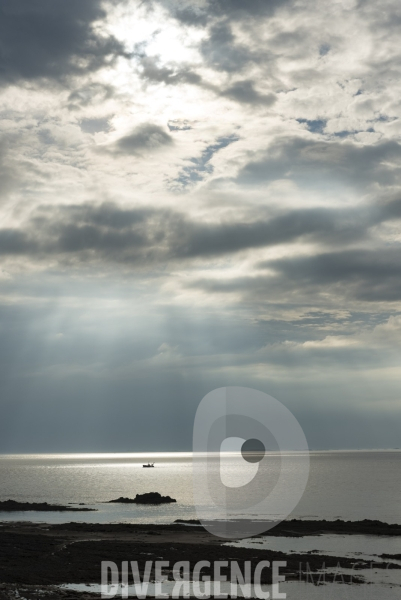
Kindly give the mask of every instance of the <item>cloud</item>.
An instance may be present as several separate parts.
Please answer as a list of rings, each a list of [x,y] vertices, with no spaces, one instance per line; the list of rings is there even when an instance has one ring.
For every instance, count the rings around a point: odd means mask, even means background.
[[[351,249],[343,251],[327,252],[306,256],[290,256],[281,259],[264,261],[258,264],[259,269],[267,270],[266,274],[257,271],[251,276],[229,277],[224,279],[200,278],[191,282],[187,285],[203,290],[208,293],[231,294],[239,294],[242,298],[257,304],[268,296],[271,302],[287,303],[295,298],[299,306],[312,301],[318,306],[337,306],[340,301],[342,306],[354,307],[359,303],[392,303],[401,301],[401,245],[397,245],[393,248],[378,248],[374,250]]]
[[[252,249],[290,244],[302,240],[336,248],[370,239],[370,229],[388,219],[392,204],[387,202],[380,210],[375,206],[365,211],[315,208],[294,210],[275,214],[255,214],[252,210],[238,219],[228,219],[212,222],[195,220],[182,212],[170,209],[140,208],[124,208],[114,203],[87,204],[58,207],[44,206],[38,208],[21,229],[0,229],[0,253],[4,255],[28,254],[32,257],[47,258],[68,254],[84,262],[102,260],[120,263],[131,262],[138,264],[161,263],[171,260],[188,260],[224,256]],[[292,257],[260,264],[259,268],[273,269],[293,282],[305,283],[308,277],[315,278],[323,283],[334,283],[337,277],[352,277],[364,266],[368,270],[369,260],[364,258],[365,251],[351,250],[347,253],[317,254],[312,257]],[[384,275],[387,271],[378,265],[378,273]],[[391,269],[396,267],[396,258],[393,257]],[[390,252],[387,258],[383,257],[383,263],[394,255]],[[381,254],[374,252],[376,262]]]
[[[93,25],[98,21],[104,19],[106,14],[100,0],[69,0],[65,2],[61,0],[0,0],[0,85],[21,80],[31,80],[45,78],[60,80],[69,75],[85,74],[103,67],[117,56],[124,54],[124,48],[113,36],[101,34]]]
[[[161,0],[161,4],[180,22],[184,24],[202,28],[208,32],[208,37],[200,42],[200,50],[207,65],[217,70],[229,73],[238,73],[250,65],[264,65],[273,56],[265,44],[259,49],[252,48],[252,44],[241,42],[233,32],[233,26],[239,25],[245,28],[258,27],[263,19],[271,16],[278,10],[283,8],[292,3],[288,0],[253,0],[245,3],[235,0],[209,0],[197,3],[195,7],[191,2],[173,2]]]
[[[244,69],[249,63],[256,59],[256,57],[251,49],[247,46],[237,42],[229,24],[225,22],[216,24],[211,28],[209,38],[201,43],[201,49],[202,55],[209,65],[216,69],[230,72],[237,73]]]
[[[289,3],[288,0],[250,0],[245,3],[240,0],[206,0],[195,4],[192,2],[163,2],[169,9],[174,16],[185,25],[203,26],[210,20],[214,18],[222,18],[236,20],[265,17],[271,15],[278,9]]]
[[[81,109],[94,104],[101,104],[112,98],[115,90],[111,85],[107,85],[96,82],[94,83],[89,83],[81,86],[71,91],[68,97],[68,108],[72,111]]]
[[[90,133],[96,133],[100,131],[109,131],[109,119],[106,117],[100,117],[98,118],[84,118],[80,123],[81,128],[83,132]]]
[[[173,145],[173,139],[163,128],[158,125],[150,123],[145,123],[136,127],[130,134],[120,138],[114,145],[114,151],[118,153],[130,155],[136,155],[141,154],[142,151],[153,151],[165,146]]]
[[[10,191],[18,187],[18,179],[17,169],[15,165],[11,165],[8,155],[8,144],[6,139],[0,139],[0,201],[8,195]]]
[[[240,103],[253,105],[270,106],[276,101],[277,97],[272,93],[261,93],[255,89],[255,83],[249,79],[237,80],[224,88],[202,78],[190,65],[180,65],[172,64],[160,66],[157,60],[161,57],[145,56],[140,58],[139,63],[141,67],[140,77],[151,83],[162,83],[170,86],[174,86],[186,84],[198,86],[217,95]],[[216,49],[210,50],[209,58],[216,68],[216,62],[213,58],[214,53],[218,61],[217,68],[222,68],[228,71],[237,71],[242,59],[245,65],[252,57],[243,55],[240,59],[240,50],[221,48],[217,45]],[[203,45],[203,53],[208,55],[209,51]],[[229,65],[232,61],[233,70]],[[211,38],[210,43],[214,42]]]
[[[259,182],[285,178],[291,179],[302,185],[318,185],[322,181],[348,184],[363,188],[370,184],[391,185],[401,185],[401,169],[395,168],[401,157],[401,145],[395,141],[385,141],[370,145],[364,145],[349,141],[315,140],[298,137],[288,137],[284,136],[272,142],[268,150],[261,152],[239,171],[238,182],[250,183],[254,185]]]
[[[318,254],[314,256],[284,259],[277,261],[272,261],[267,264],[268,268],[276,271],[280,278],[287,282],[286,287],[309,289],[312,294],[315,290],[328,292],[331,288],[344,297],[349,297],[370,302],[392,302],[401,300],[401,244],[393,248],[382,248],[374,250],[349,250],[341,252]]]
[[[178,65],[162,66],[158,65],[158,57],[152,57],[144,56],[140,58],[139,63],[141,67],[140,76],[145,79],[153,83],[163,83],[167,85],[189,84],[196,85],[200,85],[202,82],[202,78],[192,70],[190,66],[182,65]]]
[[[275,94],[262,94],[256,91],[254,87],[254,83],[250,80],[242,80],[236,82],[222,92],[221,95],[241,103],[255,105],[260,105],[271,106],[277,100]]]

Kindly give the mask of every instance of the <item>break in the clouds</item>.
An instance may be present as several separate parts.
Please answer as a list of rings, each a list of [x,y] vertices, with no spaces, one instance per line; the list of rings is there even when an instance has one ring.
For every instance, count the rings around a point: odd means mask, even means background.
[[[218,386],[241,385],[262,389],[286,403],[302,422],[312,447],[400,447],[401,235],[401,106],[400,5],[394,0],[281,1],[157,1],[0,0],[0,412],[0,451],[189,449],[193,414],[202,396]]]

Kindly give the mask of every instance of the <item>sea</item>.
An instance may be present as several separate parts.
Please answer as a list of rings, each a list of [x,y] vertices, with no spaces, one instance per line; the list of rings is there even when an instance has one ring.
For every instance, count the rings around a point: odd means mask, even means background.
[[[84,454],[0,455],[0,501],[10,499],[25,502],[44,502],[75,506],[83,503],[97,512],[0,512],[0,522],[23,521],[54,523],[67,522],[169,524],[178,519],[197,519],[192,490],[193,458],[191,453],[129,453],[123,454]],[[356,521],[366,519],[378,520],[391,524],[401,524],[401,450],[382,450],[378,451],[322,451],[310,453],[310,466],[308,483],[300,501],[288,518],[342,520]],[[339,577],[339,583],[322,586],[301,582],[285,582],[280,588],[290,600],[367,600],[395,600],[401,597],[401,561],[391,560],[400,565],[398,569],[375,569],[374,564],[382,562],[381,554],[401,554],[401,537],[335,534],[294,538],[270,536],[227,542],[233,545],[291,553],[312,551],[316,554],[351,557],[372,562],[372,569],[357,573],[366,577],[366,585],[342,585]],[[137,494],[155,491],[175,498],[177,503],[157,505],[117,504],[108,502],[122,496],[132,498]],[[228,470],[241,477],[241,471],[249,469],[241,457],[233,456],[228,462]],[[289,475],[299,467],[299,456],[295,452],[286,463]],[[81,584],[70,588],[85,591],[98,591],[98,586]],[[271,477],[277,470],[279,456],[271,453]],[[148,469],[142,466],[150,461],[156,467]],[[253,519],[266,519],[266,515],[254,514]],[[269,477],[269,464],[264,477]]]
[[[178,519],[197,519],[192,490],[192,453],[133,453],[129,454],[86,454],[0,455],[0,500],[12,499],[23,502],[45,502],[61,504],[85,504],[89,508],[95,508],[97,512],[68,513],[0,512],[0,521],[18,520],[41,521],[56,523],[75,521],[103,523],[170,523]],[[339,451],[311,452],[309,477],[305,492],[289,518],[347,520],[375,519],[388,523],[401,523],[401,450],[388,451]],[[175,498],[177,503],[154,506],[130,504],[110,504],[109,501],[122,496],[131,498],[146,492],[155,492]],[[233,457],[232,469],[239,474],[249,466],[240,458]],[[297,470],[298,455],[294,452],[289,469]],[[272,452],[271,461],[272,472],[277,470],[277,457]],[[155,463],[155,468],[142,468],[147,462]]]

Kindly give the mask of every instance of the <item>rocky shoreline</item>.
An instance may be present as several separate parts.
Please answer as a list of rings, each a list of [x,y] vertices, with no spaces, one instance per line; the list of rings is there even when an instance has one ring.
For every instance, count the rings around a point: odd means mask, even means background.
[[[225,546],[225,541],[212,535],[201,526],[191,527],[183,523],[173,523],[169,525],[68,523],[52,525],[43,523],[17,522],[0,522],[0,600],[17,600],[22,597],[28,600],[95,600],[101,596],[89,591],[80,592],[58,587],[64,584],[100,584],[101,562],[107,560],[121,565],[122,561],[137,561],[140,573],[144,571],[146,561],[166,560],[170,565],[184,560],[190,562],[190,573],[197,561],[237,561],[241,569],[246,561],[250,561],[252,575],[259,561],[287,561],[287,566],[281,570],[287,581],[299,581],[307,577],[308,571],[318,574],[324,562],[326,571],[325,582],[336,581],[338,564],[344,569],[353,569],[353,575],[342,574],[343,583],[361,584],[365,580],[357,574],[362,569],[370,568],[367,561],[341,556],[322,555],[311,552],[282,552],[263,549]],[[288,536],[316,535],[326,533],[385,535],[401,535],[401,527],[375,521],[312,521],[291,520],[280,523],[265,535]],[[401,569],[401,565],[392,561],[399,556],[386,555],[386,561],[377,567],[381,569]],[[268,570],[261,582],[271,583]]]
[[[50,504],[46,502],[37,503],[33,502],[21,502],[10,499],[4,501],[0,501],[0,512],[14,512],[25,511],[48,512],[82,512],[97,511],[97,509],[84,507],[83,503],[78,504],[79,507],[68,505],[69,506],[54,504]],[[137,504],[142,504],[155,505],[178,502],[177,500],[169,496],[163,496],[157,492],[150,492],[142,494],[136,494],[136,498],[121,497],[109,501],[106,503]]]
[[[33,511],[48,512],[52,511],[57,512],[81,512],[96,511],[96,509],[90,508],[80,508],[68,506],[52,504],[48,504],[47,502],[39,503],[20,502],[13,500],[0,501],[0,511],[8,512],[27,511]]]
[[[268,529],[257,537],[265,536],[284,537],[295,537],[314,536],[324,534],[340,534],[351,535],[358,534],[380,536],[401,536],[401,525],[395,524],[390,524],[375,520],[345,521],[338,519],[333,521],[325,520],[310,520],[292,519],[280,522],[272,528]],[[186,520],[182,519],[177,519],[174,523],[185,525],[195,525],[202,526],[199,520],[191,519]],[[213,521],[209,521],[208,526],[213,529]]]
[[[119,564],[123,561],[138,560],[139,570],[143,572],[146,561],[166,560],[172,564],[184,560],[190,561],[191,571],[195,563],[206,559],[211,562],[219,560],[237,561],[240,566],[246,561],[250,561],[253,569],[260,560],[287,561],[287,565],[282,571],[287,580],[298,580],[302,574],[299,566],[308,564],[311,571],[318,571],[324,562],[328,571],[326,581],[330,580],[330,569],[335,570],[339,562],[342,568],[353,569],[356,561],[347,557],[318,555],[309,552],[285,553],[263,549],[223,546],[224,540],[214,536],[200,527],[189,527],[183,524],[153,525],[66,523],[54,525],[26,522],[8,523],[2,522],[0,526],[0,581],[4,586],[0,591],[0,600],[17,596],[6,595],[6,589],[12,590],[17,586],[31,586],[30,589],[52,590],[51,586],[66,584],[82,584],[100,583],[100,566],[102,560],[109,560]],[[330,531],[330,522],[322,521],[315,522],[295,520],[284,522],[268,534],[289,535],[301,530],[319,532]],[[367,522],[354,522],[333,522],[338,530],[350,534],[366,532]],[[370,531],[389,532],[387,524],[375,522],[375,527],[370,522]],[[357,570],[369,567],[369,563],[359,559],[352,582],[358,584]],[[384,561],[382,568],[401,569],[401,565],[393,564],[389,556],[388,566]],[[57,597],[64,598],[78,598],[77,593],[67,591]],[[22,595],[29,600],[44,596],[32,593]],[[263,583],[270,583],[268,573]],[[393,535],[401,534],[400,528],[396,526],[398,532]]]

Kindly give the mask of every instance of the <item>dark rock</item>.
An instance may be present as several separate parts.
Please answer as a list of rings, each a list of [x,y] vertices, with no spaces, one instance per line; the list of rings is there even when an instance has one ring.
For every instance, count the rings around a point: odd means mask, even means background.
[[[177,519],[173,522],[177,523],[181,523],[195,525],[201,525],[201,524],[200,520],[196,519],[185,519],[187,520],[181,519]]]
[[[73,508],[70,506],[56,505],[48,504],[47,502],[39,503],[20,502],[12,500],[8,500],[0,502],[0,511],[5,511],[9,512],[14,511],[67,511],[71,512],[84,511],[94,511],[97,509],[85,508]]]
[[[135,499],[133,499],[126,497],[119,497],[119,498],[112,500],[108,501],[108,503],[122,503],[126,504],[135,503]]]
[[[176,502],[176,499],[174,499],[169,496],[163,496],[157,492],[148,492],[150,493],[139,494],[133,499],[126,497],[121,497],[117,499],[109,501],[111,503],[119,503],[130,504],[134,503],[139,504],[160,504]]]
[[[176,499],[174,499],[169,496],[163,496],[157,492],[150,492],[141,495],[137,493],[135,500],[136,503],[147,504],[156,504],[169,503],[176,502]]]
[[[380,555],[380,557],[384,559],[388,559],[401,560],[401,554],[387,554],[385,553]]]

